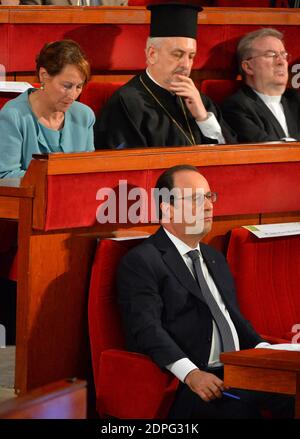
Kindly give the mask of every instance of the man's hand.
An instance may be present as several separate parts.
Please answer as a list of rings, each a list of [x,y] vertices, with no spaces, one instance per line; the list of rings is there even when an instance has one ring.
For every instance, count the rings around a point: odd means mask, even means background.
[[[174,79],[171,83],[169,89],[177,95],[183,97],[185,101],[187,107],[196,120],[200,122],[206,120],[208,116],[205,108],[202,101],[200,94],[191,78],[184,76],[185,75],[175,74]]]
[[[199,370],[200,369],[196,369],[189,372],[185,379],[185,382],[193,392],[194,392],[204,401],[208,402],[217,398],[221,398],[223,390],[227,390],[225,389],[223,381],[213,374]]]

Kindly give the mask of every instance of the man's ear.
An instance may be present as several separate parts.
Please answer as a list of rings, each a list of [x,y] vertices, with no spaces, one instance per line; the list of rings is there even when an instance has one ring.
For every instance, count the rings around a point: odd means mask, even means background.
[[[241,66],[242,70],[246,73],[244,74],[251,75],[252,77],[253,73],[253,69],[251,65],[250,61],[246,60],[243,60],[241,64]]]
[[[157,63],[158,57],[158,49],[153,46],[150,46],[147,50],[147,61],[149,65],[153,65]]]

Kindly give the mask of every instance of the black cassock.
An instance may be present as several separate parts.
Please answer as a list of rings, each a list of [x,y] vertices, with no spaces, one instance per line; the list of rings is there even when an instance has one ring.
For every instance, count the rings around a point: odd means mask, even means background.
[[[196,144],[210,144],[217,143],[216,139],[207,138],[201,132],[193,117],[181,99],[185,108],[186,118],[178,97],[153,82],[145,72],[140,75],[136,76],[114,93],[97,118],[95,126],[95,149],[117,149],[137,147],[168,146],[176,146],[191,145],[192,138],[190,133],[189,125]],[[223,119],[220,111],[207,96],[201,95],[203,103],[207,111],[214,113],[222,129],[223,136],[227,143],[236,143],[236,136]]]

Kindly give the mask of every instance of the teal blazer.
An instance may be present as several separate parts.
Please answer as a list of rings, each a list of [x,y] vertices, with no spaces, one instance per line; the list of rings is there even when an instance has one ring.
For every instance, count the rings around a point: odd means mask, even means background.
[[[35,89],[30,89],[6,103],[0,112],[0,178],[10,177],[8,178],[22,177],[27,169],[32,158],[33,154],[51,153],[54,152],[53,148],[44,134],[47,129],[43,129],[31,109],[29,104],[28,95]],[[75,152],[94,151],[93,127],[95,120],[95,116],[92,110],[87,106],[79,102],[75,101],[65,113],[64,127],[59,132],[59,149],[55,149],[56,153],[58,151],[68,153]]]

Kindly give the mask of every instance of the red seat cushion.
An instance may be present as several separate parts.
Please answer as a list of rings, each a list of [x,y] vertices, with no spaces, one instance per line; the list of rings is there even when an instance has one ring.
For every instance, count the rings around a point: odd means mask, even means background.
[[[202,81],[200,89],[201,92],[206,95],[212,99],[215,104],[221,105],[225,99],[236,92],[240,88],[241,84],[241,80],[221,79],[208,79]]]

